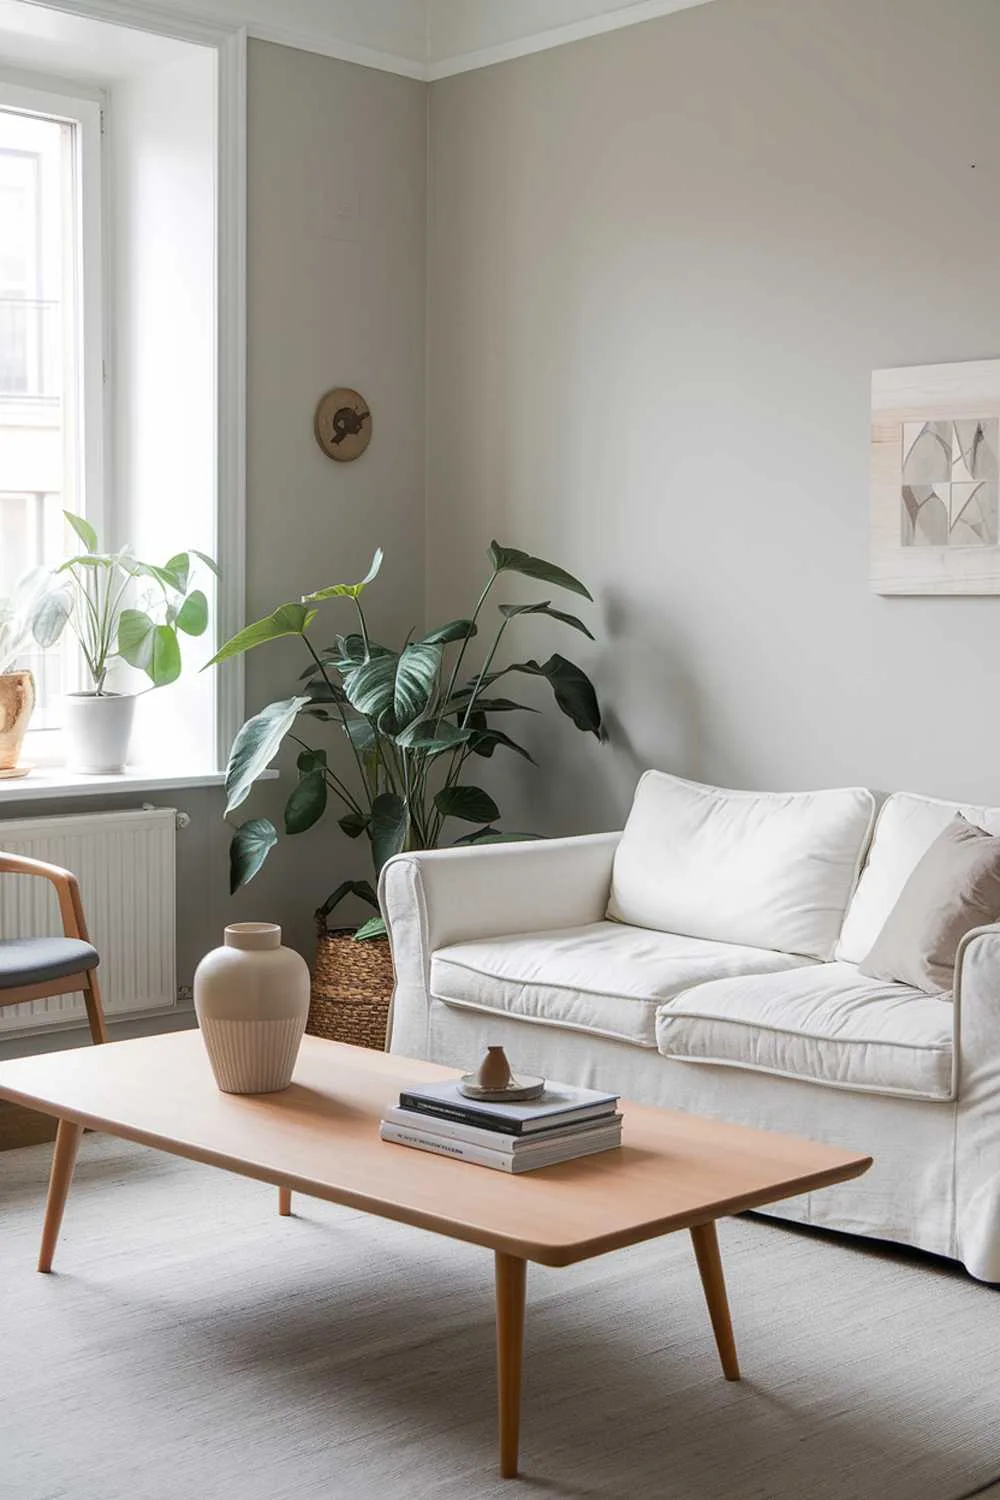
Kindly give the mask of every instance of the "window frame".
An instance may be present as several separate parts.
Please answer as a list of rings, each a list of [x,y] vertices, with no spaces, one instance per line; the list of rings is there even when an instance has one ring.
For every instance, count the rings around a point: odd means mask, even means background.
[[[109,388],[111,312],[110,301],[111,279],[106,261],[108,205],[105,186],[110,179],[105,167],[107,101],[103,91],[43,76],[24,82],[7,71],[0,78],[0,110],[67,123],[73,127],[73,227],[72,266],[74,310],[72,396],[63,412],[63,423],[77,427],[74,443],[74,502],[101,535],[108,523],[106,457],[112,450],[110,424],[114,407]],[[58,765],[63,758],[62,731],[57,727],[30,727],[26,739],[26,758],[37,765]],[[82,686],[82,660],[71,659],[64,670]],[[67,636],[61,649],[78,654]],[[68,496],[63,495],[64,506],[69,509]]]
[[[247,283],[247,62],[248,28],[244,22],[216,15],[201,17],[188,10],[151,9],[140,0],[35,0],[54,11],[144,31],[211,48],[218,58],[217,307],[217,479],[216,550],[225,585],[218,592],[215,621],[217,641],[224,641],[245,624],[246,571]],[[238,656],[216,670],[215,753],[211,775],[226,765],[230,746],[245,717],[245,662]],[[44,70],[29,76],[62,97],[83,98],[88,94],[87,83],[50,82],[51,76]],[[30,779],[4,784],[3,800],[32,797],[32,783]],[[18,79],[13,70],[2,68],[0,77]],[[58,795],[55,784],[42,795]]]
[[[76,127],[75,202],[78,242],[75,248],[76,307],[78,312],[75,408],[81,427],[77,464],[77,484],[88,520],[100,531],[105,523],[106,455],[109,450],[108,424],[112,407],[107,389],[109,366],[110,292],[111,282],[105,260],[107,205],[105,191],[105,134],[106,97],[102,91],[80,87],[78,92],[62,82],[47,78],[40,79],[41,86],[13,81],[13,75],[0,75],[0,109],[66,122]]]

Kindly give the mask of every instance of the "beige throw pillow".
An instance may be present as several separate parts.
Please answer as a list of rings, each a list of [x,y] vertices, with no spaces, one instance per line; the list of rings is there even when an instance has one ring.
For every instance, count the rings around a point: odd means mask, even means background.
[[[956,952],[961,938],[972,928],[1000,920],[1000,837],[992,836],[957,814],[925,852],[910,874],[874,945],[859,966],[860,972],[874,978],[897,981],[934,994],[952,990]]]

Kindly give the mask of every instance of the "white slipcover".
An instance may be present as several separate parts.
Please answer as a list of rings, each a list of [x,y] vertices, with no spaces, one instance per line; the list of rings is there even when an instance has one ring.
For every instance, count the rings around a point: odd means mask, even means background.
[[[954,1009],[950,997],[930,996],[905,985],[867,978],[851,964],[829,963],[765,977],[748,975],[700,984],[675,996],[657,1010],[656,1041],[663,1056],[805,1079],[839,1088],[933,1100],[950,1100],[954,1093],[953,1043]]]
[[[508,1013],[536,1023],[574,1028],[656,1048],[656,1013],[663,1001],[682,990],[725,975],[760,974],[798,967],[810,961],[785,954],[645,930],[605,921],[586,925],[451,944],[433,952],[429,992],[450,1004]]]
[[[785,794],[732,791],[693,783],[652,770],[642,776],[614,861],[608,916],[640,927],[826,959],[831,958],[870,837],[875,805],[872,793],[862,788]]]
[[[955,1098],[930,1100],[830,1086],[824,1082],[714,1063],[681,1061],[644,1046],[567,1027],[532,1024],[507,1012],[458,1006],[433,998],[430,984],[433,955],[438,948],[500,935],[589,926],[601,921],[607,905],[617,833],[586,837],[405,854],[389,862],[381,874],[380,899],[389,929],[396,974],[390,1042],[392,1051],[468,1069],[490,1043],[504,1044],[518,1068],[574,1083],[620,1091],[623,1096],[825,1141],[874,1155],[874,1167],[861,1178],[772,1206],[774,1216],[912,1245],[960,1260],[981,1280],[1000,1282],[1000,924],[969,934],[959,949],[953,1010]]]

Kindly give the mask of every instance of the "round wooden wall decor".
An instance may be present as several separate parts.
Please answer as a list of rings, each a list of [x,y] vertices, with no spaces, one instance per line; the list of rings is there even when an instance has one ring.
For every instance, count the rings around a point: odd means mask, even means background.
[[[350,388],[334,388],[323,395],[317,406],[314,419],[314,430],[317,441],[327,456],[339,462],[350,462],[360,457],[370,442],[372,430],[371,412],[366,401],[357,391]]]

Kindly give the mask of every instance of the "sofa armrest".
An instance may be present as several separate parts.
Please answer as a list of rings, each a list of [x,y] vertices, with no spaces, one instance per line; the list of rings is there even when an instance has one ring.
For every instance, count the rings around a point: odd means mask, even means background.
[[[1000,1157],[1000,923],[971,930],[960,943],[956,960],[954,1003],[956,1090],[954,1160],[954,1207],[955,1229],[953,1252],[974,1276],[987,1281],[1000,1281],[1000,1181],[997,1176],[997,1162]]]
[[[978,1100],[990,1101],[1000,1117],[1000,923],[972,929],[960,942],[956,959],[954,996],[955,1018],[956,1091],[964,1103],[974,1103]]]
[[[558,839],[493,844],[400,854],[385,864],[379,884],[379,902],[390,936],[396,981],[390,1029],[392,1051],[427,1057],[430,957],[437,948],[464,940],[587,924],[603,919],[609,895],[614,854],[621,836],[618,832]]]

